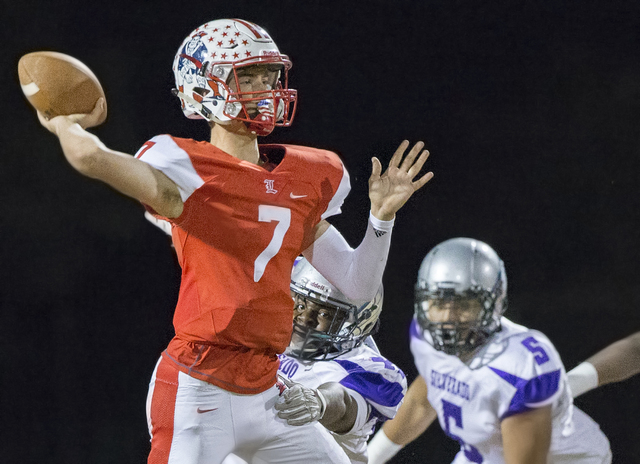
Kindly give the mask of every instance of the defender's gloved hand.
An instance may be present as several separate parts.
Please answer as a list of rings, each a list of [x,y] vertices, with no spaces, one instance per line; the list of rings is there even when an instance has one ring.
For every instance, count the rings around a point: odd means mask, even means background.
[[[286,389],[275,404],[275,408],[278,412],[279,417],[286,420],[289,425],[300,426],[322,419],[326,409],[326,400],[319,390],[308,388],[300,384],[287,381],[286,383],[289,388]]]

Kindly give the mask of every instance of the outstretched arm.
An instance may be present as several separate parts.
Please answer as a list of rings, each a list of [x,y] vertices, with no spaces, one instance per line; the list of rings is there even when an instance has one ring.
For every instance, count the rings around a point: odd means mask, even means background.
[[[352,249],[339,232],[326,221],[319,223],[315,231],[314,242],[302,252],[305,257],[318,271],[349,298],[355,300],[369,300],[374,297],[379,287],[386,264],[389,250],[391,233],[396,213],[416,191],[423,187],[434,175],[430,171],[414,181],[429,156],[429,152],[423,149],[424,143],[417,142],[403,161],[403,156],[410,143],[404,141],[397,149],[390,162],[388,169],[383,174],[379,159],[373,158],[372,174],[369,180],[369,195],[371,202],[371,212],[367,229],[364,239],[356,249]]]
[[[437,414],[430,404],[427,397],[427,386],[422,376],[418,376],[412,383],[396,416],[392,420],[385,422],[383,426],[370,441],[368,447],[369,464],[383,464],[393,457],[402,447],[411,442],[421,435],[436,418]]]
[[[130,155],[107,148],[96,136],[85,131],[85,128],[92,127],[98,124],[105,110],[104,99],[100,98],[91,114],[60,116],[47,120],[42,114],[38,113],[41,124],[58,137],[64,154],[71,166],[83,175],[103,181],[120,192],[150,206],[161,215],[170,218],[179,216],[183,208],[183,203],[176,184],[159,171]]]
[[[569,384],[574,397],[578,396],[597,387],[610,383],[620,382],[640,373],[640,331],[613,343],[589,358],[568,373]]]

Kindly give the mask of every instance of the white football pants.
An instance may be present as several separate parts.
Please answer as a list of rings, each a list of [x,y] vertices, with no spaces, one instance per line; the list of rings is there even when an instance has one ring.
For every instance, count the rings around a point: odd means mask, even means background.
[[[151,450],[147,464],[221,464],[228,454],[233,453],[252,464],[350,463],[348,457],[326,429],[318,423],[304,426],[291,426],[277,416],[273,406],[280,394],[280,389],[275,385],[266,391],[256,395],[244,395],[233,393],[180,372],[171,362],[161,358],[157,365],[151,378],[147,402],[147,417],[151,439]]]

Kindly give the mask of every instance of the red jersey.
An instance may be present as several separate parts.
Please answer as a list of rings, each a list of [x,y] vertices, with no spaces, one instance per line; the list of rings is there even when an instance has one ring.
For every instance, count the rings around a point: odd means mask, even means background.
[[[161,171],[178,185],[184,204],[182,215],[169,221],[173,224],[173,240],[182,270],[180,293],[174,316],[175,336],[163,354],[187,374],[237,393],[260,393],[275,384],[278,365],[278,356],[289,344],[292,328],[293,306],[289,288],[291,269],[304,244],[312,240],[315,226],[323,219],[340,212],[341,205],[350,188],[348,173],[337,155],[329,151],[289,145],[263,145],[260,150],[269,160],[282,159],[272,170],[235,158],[209,143],[163,135],[150,139],[135,156]]]

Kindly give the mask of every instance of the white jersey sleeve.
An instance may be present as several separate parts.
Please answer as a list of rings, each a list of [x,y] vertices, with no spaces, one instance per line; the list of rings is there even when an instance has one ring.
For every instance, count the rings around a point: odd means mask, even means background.
[[[561,359],[555,348],[545,335],[535,330],[529,330],[511,336],[509,342],[509,356],[499,356],[487,367],[511,387],[512,392],[509,404],[503,404],[500,413],[501,419],[523,412],[548,405],[553,404],[563,391],[561,383],[564,369]]]
[[[341,208],[351,188],[350,181],[350,177],[344,164],[342,164],[343,170],[343,175],[337,190],[331,199],[325,211],[321,216],[321,219],[324,220],[330,217],[341,213]]]
[[[371,407],[370,418],[375,417],[382,421],[394,418],[404,398],[407,386],[405,375],[398,367],[380,355],[371,355],[365,357],[346,359],[337,358],[334,362],[343,368],[346,374],[339,382],[343,386],[359,393]]]
[[[184,202],[190,197],[192,193],[204,184],[204,180],[198,174],[187,152],[180,148],[169,135],[159,135],[146,142],[136,153],[135,157],[150,165],[164,174],[176,184],[178,188],[183,202]]]

